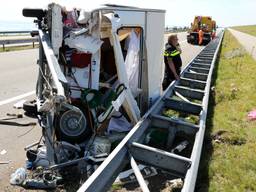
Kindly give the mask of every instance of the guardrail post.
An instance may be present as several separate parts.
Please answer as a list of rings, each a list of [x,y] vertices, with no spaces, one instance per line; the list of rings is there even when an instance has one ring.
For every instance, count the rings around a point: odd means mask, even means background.
[[[3,51],[5,51],[5,45],[3,43]]]
[[[34,41],[32,43],[33,45],[33,49],[35,46],[34,45]]]

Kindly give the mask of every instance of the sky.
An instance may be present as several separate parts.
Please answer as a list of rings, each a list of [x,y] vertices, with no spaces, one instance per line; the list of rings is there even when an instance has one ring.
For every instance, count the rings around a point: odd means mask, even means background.
[[[165,22],[166,26],[189,26],[193,19],[195,15],[204,15],[211,16],[217,23],[217,25],[224,27],[239,25],[245,25],[256,24],[256,0],[187,0],[39,0],[41,1],[33,0],[6,0],[8,1],[3,1],[0,7],[0,24],[7,21],[15,21],[30,22],[33,20],[22,17],[22,10],[24,7],[45,8],[51,2],[55,2],[64,5],[68,8],[76,7],[89,10],[105,3],[125,5],[135,6],[143,8],[147,8],[162,9],[166,10],[166,17]]]

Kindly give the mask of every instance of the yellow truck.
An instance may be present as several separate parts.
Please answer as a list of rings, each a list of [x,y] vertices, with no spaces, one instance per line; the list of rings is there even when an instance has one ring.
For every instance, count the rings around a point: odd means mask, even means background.
[[[199,32],[200,28],[204,33],[203,38],[203,43],[204,45],[208,44],[215,35],[216,27],[216,21],[212,20],[212,17],[208,16],[195,16],[193,23],[191,23],[191,27],[189,31],[187,32],[189,33],[187,36],[187,42],[193,44],[198,44],[199,40]]]

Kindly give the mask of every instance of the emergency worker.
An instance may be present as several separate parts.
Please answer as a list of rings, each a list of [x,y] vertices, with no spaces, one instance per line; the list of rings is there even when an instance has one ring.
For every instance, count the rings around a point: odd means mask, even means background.
[[[199,45],[202,45],[203,41],[204,32],[203,31],[201,27],[198,33],[199,37]]]
[[[163,82],[162,87],[163,85],[163,90],[165,90],[173,80],[178,80],[180,79],[179,75],[180,75],[182,63],[181,56],[180,56],[182,51],[178,42],[178,38],[176,34],[174,35],[170,35],[168,39],[168,41],[165,46],[164,58],[165,68],[165,73]]]

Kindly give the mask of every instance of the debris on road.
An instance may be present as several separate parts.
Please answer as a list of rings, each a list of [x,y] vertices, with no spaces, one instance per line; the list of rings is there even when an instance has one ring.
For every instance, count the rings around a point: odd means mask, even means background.
[[[130,169],[123,172],[121,172],[113,184],[122,185],[130,183],[137,182],[133,169]],[[158,174],[156,169],[153,167],[147,166],[140,164],[139,163],[138,168],[139,168],[141,173],[142,173],[143,178],[147,178],[152,177]]]
[[[36,168],[33,174],[29,173],[22,167],[23,168],[19,168],[11,175],[10,182],[13,185],[18,185],[23,187],[26,189],[55,189],[58,185],[62,184],[62,177],[58,176],[57,173],[54,172],[50,170],[46,170],[41,167]]]
[[[10,183],[13,185],[21,185],[25,180],[27,176],[26,170],[22,167],[23,168],[18,168],[12,175],[11,173]]]
[[[20,123],[15,121],[11,121],[9,120],[19,119],[23,118],[23,114],[20,113],[16,114],[7,113],[6,115],[10,117],[8,118],[4,118],[0,119],[0,124],[4,125],[17,126],[34,126],[38,123],[34,122]]]
[[[0,161],[0,164],[9,164],[11,162],[9,161]]]
[[[23,118],[23,114],[19,113],[17,114],[13,114],[7,113],[6,115],[11,117],[18,118]]]
[[[26,114],[34,116],[37,114],[37,107],[36,100],[30,100],[32,101],[28,101],[24,102],[22,107]]]
[[[186,141],[184,141],[180,143],[174,148],[170,151],[173,153],[178,153],[184,150],[189,144],[189,142],[185,140]]]
[[[23,108],[23,104],[27,101],[24,99],[22,100],[21,100],[14,104],[13,107],[16,109],[22,109]]]
[[[47,160],[46,147],[44,146],[38,146],[36,150],[31,149],[27,150],[26,154],[27,158],[27,169],[34,169],[38,167],[48,167],[49,165],[49,161]]]
[[[167,182],[166,181],[166,186],[164,187],[167,187],[163,190],[161,191],[164,192],[172,192],[177,189],[181,189],[183,186],[183,181],[180,177],[179,179],[174,179]]]
[[[45,170],[40,168],[35,170],[35,174],[29,175],[28,174],[28,178],[23,181],[22,186],[23,187],[26,189],[54,189],[59,185],[61,185],[63,180],[62,177],[58,176],[57,173],[54,172],[50,170]]]
[[[14,121],[0,120],[0,124],[4,125],[17,126],[34,126],[38,123],[34,122],[22,123],[14,122]]]
[[[4,148],[0,153],[0,155],[5,155],[7,152]]]

